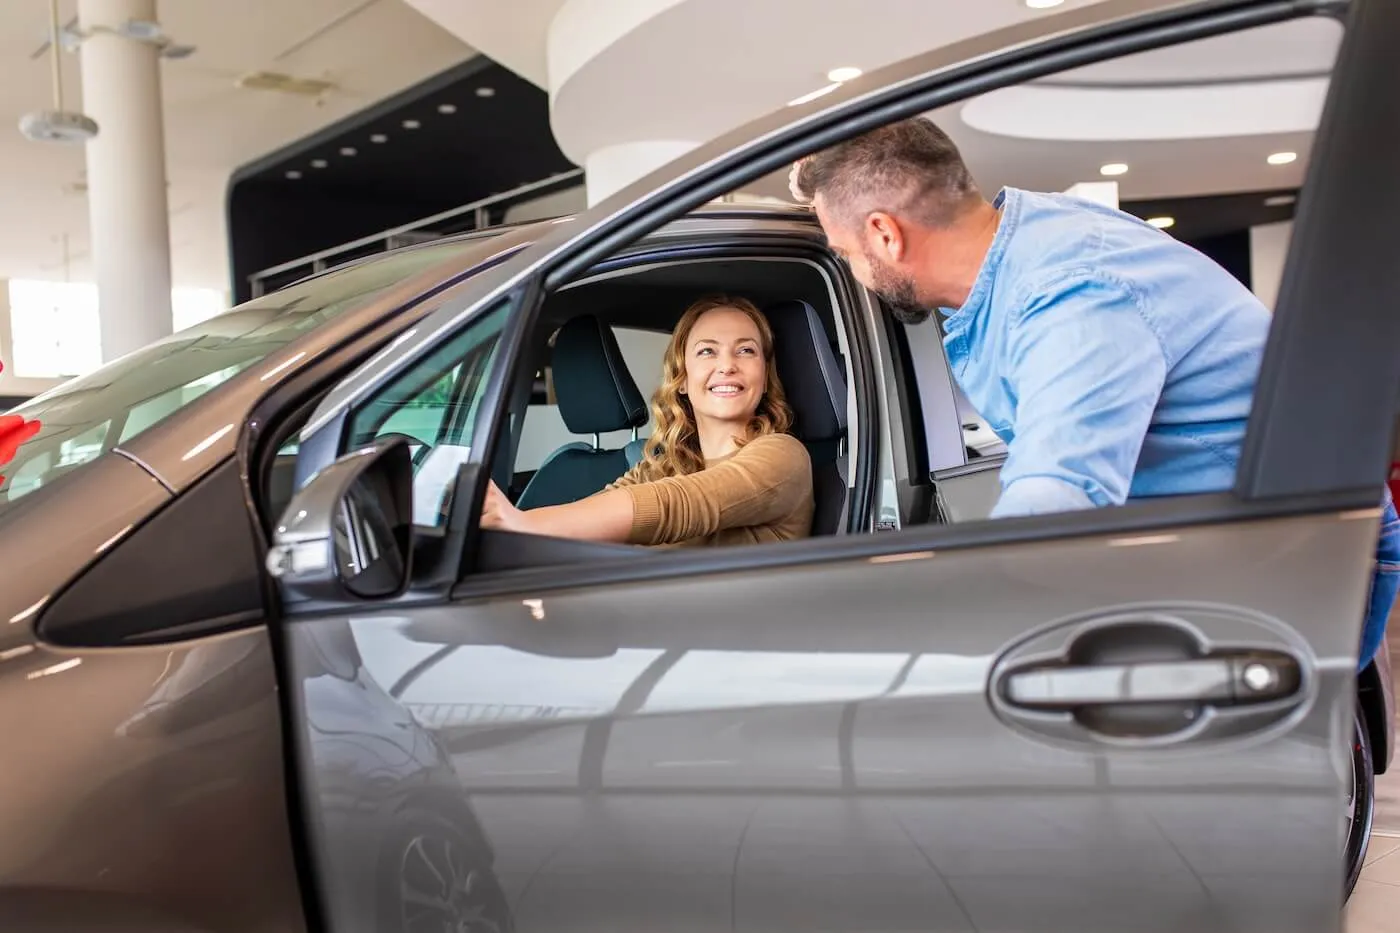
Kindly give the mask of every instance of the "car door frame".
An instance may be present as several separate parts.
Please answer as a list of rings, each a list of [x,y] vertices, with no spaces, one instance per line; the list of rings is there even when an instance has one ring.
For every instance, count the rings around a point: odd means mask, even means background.
[[[1330,96],[1298,215],[1256,407],[1246,440],[1246,460],[1234,491],[1082,512],[952,526],[926,525],[887,535],[861,535],[692,553],[655,553],[574,565],[469,576],[452,588],[451,597],[462,606],[496,597],[530,596],[638,581],[672,581],[713,573],[897,561],[965,550],[1275,518],[1331,515],[1374,523],[1389,452],[1400,366],[1384,352],[1400,337],[1400,316],[1384,314],[1392,295],[1400,292],[1400,267],[1383,261],[1382,244],[1367,241],[1354,218],[1400,207],[1400,180],[1384,173],[1400,160],[1400,126],[1376,123],[1391,114],[1397,94],[1374,79],[1395,72],[1383,38],[1400,34],[1400,9],[1363,1],[1343,45],[1334,82],[1347,88],[1349,97]],[[519,302],[503,335],[500,371],[494,375],[473,443],[488,464],[499,438],[510,385],[506,378],[546,288],[563,284],[701,198],[772,170],[817,145],[905,115],[934,109],[930,101],[951,102],[942,79],[923,91],[902,88],[879,106],[869,102],[821,112],[811,119],[826,128],[781,133],[760,156],[746,152],[697,171],[632,208],[598,222],[581,241],[549,240],[479,284],[479,298]],[[1145,32],[1099,35],[1106,47],[1139,50],[1145,34],[1196,37],[1212,34],[1203,24],[1265,25],[1300,7],[1295,2],[1217,3],[1148,15]],[[325,411],[330,414],[416,363],[421,347],[437,347],[437,337],[475,319],[479,305],[468,304],[452,314],[436,316],[418,345],[349,381]],[[1362,437],[1361,455],[1342,463],[1318,456],[1281,464],[1279,456],[1326,438]],[[1338,329],[1333,283],[1357,264],[1365,273],[1352,292],[1351,317]],[[1279,399],[1295,400],[1300,389],[1315,391],[1319,375],[1326,384],[1323,401],[1289,409]],[[476,515],[486,478],[481,470],[472,496],[458,502],[465,515]],[[1024,49],[990,59],[1037,71],[1016,58]],[[969,77],[959,98],[983,89]],[[1356,404],[1377,398],[1393,400],[1389,407]],[[523,638],[540,637],[526,625],[517,627]],[[1341,171],[1359,160],[1366,172]],[[1316,265],[1303,269],[1302,257],[1320,258]],[[1064,67],[1079,63],[1069,49]],[[1338,424],[1337,402],[1350,404],[1342,413]],[[853,627],[842,637],[860,639]]]

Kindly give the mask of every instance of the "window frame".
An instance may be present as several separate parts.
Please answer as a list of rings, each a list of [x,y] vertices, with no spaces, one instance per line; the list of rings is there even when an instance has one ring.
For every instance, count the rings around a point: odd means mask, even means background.
[[[540,275],[528,278],[529,297],[516,307],[517,347],[530,345],[548,295],[602,277],[620,275],[655,266],[741,259],[807,262],[825,278],[837,328],[843,328],[848,348],[848,401],[854,399],[857,421],[848,427],[847,454],[851,468],[846,526],[836,539],[873,530],[876,493],[880,464],[884,449],[872,341],[860,302],[864,292],[820,239],[819,229],[805,221],[799,229],[806,235],[775,233],[760,226],[752,230],[703,231],[670,240],[644,240],[596,264],[574,280],[545,289]],[[506,362],[505,385],[490,421],[505,426],[511,424],[510,400],[517,396],[526,369],[533,373],[533,360],[517,350]],[[486,485],[483,477],[470,500],[470,521],[472,542],[479,540],[479,515]],[[480,575],[472,544],[459,574],[459,583]],[[498,460],[500,441],[493,430],[482,448],[488,468]],[[566,569],[555,562],[537,568],[485,572],[489,575]],[[647,562],[659,554],[655,551],[644,551]]]

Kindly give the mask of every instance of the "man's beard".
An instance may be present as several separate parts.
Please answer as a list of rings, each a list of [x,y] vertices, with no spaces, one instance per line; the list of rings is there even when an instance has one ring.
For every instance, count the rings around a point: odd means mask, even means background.
[[[867,250],[866,259],[872,275],[873,289],[890,310],[894,318],[903,324],[912,326],[923,323],[931,317],[931,310],[918,300],[915,284],[911,276],[901,276]]]

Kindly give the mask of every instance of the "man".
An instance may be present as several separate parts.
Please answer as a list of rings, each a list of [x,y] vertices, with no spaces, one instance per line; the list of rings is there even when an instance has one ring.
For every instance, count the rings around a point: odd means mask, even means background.
[[[1009,447],[993,517],[1118,505],[1132,498],[1228,490],[1232,488],[1271,314],[1246,287],[1209,258],[1135,217],[1080,198],[1006,188],[990,203],[982,196],[953,141],[928,119],[916,118],[889,125],[804,159],[793,167],[789,182],[795,198],[813,205],[832,249],[849,263],[856,278],[881,296],[896,318],[909,325],[927,320],[935,308],[945,314],[945,347],[954,372],[967,397]],[[1387,495],[1379,565],[1363,638],[1362,663],[1367,663],[1379,642],[1400,578],[1400,524]]]

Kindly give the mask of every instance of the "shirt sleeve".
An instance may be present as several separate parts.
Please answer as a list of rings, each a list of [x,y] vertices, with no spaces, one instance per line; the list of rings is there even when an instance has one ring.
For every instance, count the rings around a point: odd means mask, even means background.
[[[634,518],[629,543],[651,545],[676,543],[728,529],[768,524],[788,516],[811,492],[810,457],[801,442],[788,435],[764,435],[749,442],[731,457],[698,473],[623,486],[633,502]]]
[[[1017,397],[1014,433],[1001,474],[1002,493],[992,512],[993,518],[1122,504],[1127,498],[1140,452],[1165,383],[1167,362],[1160,339],[1144,317],[1137,296],[1128,285],[1088,274],[1056,281],[1033,295],[1010,330],[1007,378]]]

